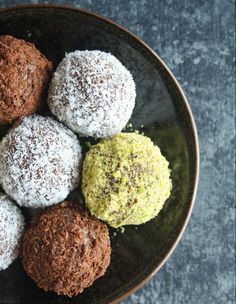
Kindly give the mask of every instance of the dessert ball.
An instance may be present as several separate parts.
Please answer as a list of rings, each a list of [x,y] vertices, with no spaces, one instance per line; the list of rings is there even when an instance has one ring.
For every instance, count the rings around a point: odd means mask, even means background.
[[[14,199],[19,205],[33,208],[44,207],[60,202],[66,198],[69,193],[79,185],[81,164],[81,149],[80,144],[76,136],[65,126],[51,118],[37,115],[27,117],[23,118],[19,125],[15,126],[9,130],[8,134],[3,138],[0,144],[0,181],[6,193]]]
[[[53,291],[60,295],[74,296],[81,292],[86,288],[93,284],[93,282],[104,274],[110,262],[110,258],[111,250],[108,230],[106,225],[88,214],[78,203],[66,201],[50,208],[45,211],[40,215],[35,217],[23,237],[21,250],[21,254],[23,266],[28,275],[36,282],[38,286],[46,291]]]
[[[24,227],[24,219],[19,209],[6,195],[0,194],[0,270],[4,270],[17,258],[18,254],[18,250],[21,237],[23,233]]]
[[[131,74],[121,63],[117,58],[107,52],[95,51],[77,51],[67,54],[58,67],[52,79],[50,86],[48,98],[48,103],[52,112],[59,120],[63,122],[75,132],[82,136],[91,136],[97,138],[109,137],[121,131],[128,121],[131,116],[135,103],[136,92],[135,91],[135,84]]]
[[[121,133],[112,138],[104,140],[90,149],[85,158],[83,168],[82,189],[85,197],[86,203],[91,213],[98,218],[103,220],[113,227],[117,227],[125,225],[140,224],[144,223],[155,217],[160,211],[170,194],[171,188],[170,171],[168,167],[168,162],[161,153],[159,148],[153,144],[149,138],[135,133]]]
[[[32,44],[15,38],[11,36],[0,36],[0,124],[8,124],[20,117],[32,114],[40,108],[45,97],[45,89],[47,88],[50,77],[50,74],[53,68],[52,63],[44,57],[40,51]]]

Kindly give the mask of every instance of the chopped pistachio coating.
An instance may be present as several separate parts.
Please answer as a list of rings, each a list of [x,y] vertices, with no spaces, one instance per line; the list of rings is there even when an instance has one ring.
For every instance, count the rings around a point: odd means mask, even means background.
[[[98,218],[106,222],[110,225],[115,228],[126,225],[136,225],[144,223],[155,217],[159,212],[170,195],[171,188],[170,171],[168,167],[169,163],[161,153],[159,148],[147,137],[134,133],[120,133],[112,138],[103,140],[99,143],[91,147],[90,151],[86,155],[83,167],[83,171],[82,188],[86,203],[91,213]]]

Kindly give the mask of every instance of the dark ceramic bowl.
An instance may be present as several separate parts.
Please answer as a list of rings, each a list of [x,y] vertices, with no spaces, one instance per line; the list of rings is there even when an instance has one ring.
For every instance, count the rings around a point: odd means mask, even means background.
[[[196,129],[191,111],[186,98],[177,81],[163,62],[153,51],[138,38],[120,26],[104,18],[85,11],[67,7],[38,5],[13,8],[0,11],[0,35],[7,34],[33,42],[56,66],[66,53],[78,49],[97,49],[110,52],[116,56],[133,74],[137,88],[136,106],[131,119],[134,129],[140,129],[143,124],[142,131],[160,146],[163,153],[169,161],[172,172],[173,190],[171,195],[160,214],[153,220],[143,225],[137,227],[129,226],[122,235],[119,231],[115,237],[111,229],[112,249],[111,265],[105,276],[99,280],[82,294],[71,299],[51,293],[46,293],[35,285],[24,272],[18,259],[6,270],[0,272],[0,303],[10,303],[14,304],[27,303],[68,303],[93,304],[117,303],[138,289],[160,269],[176,246],[188,222],[193,205],[198,181],[199,153]],[[0,137],[4,135],[7,128],[0,127]]]

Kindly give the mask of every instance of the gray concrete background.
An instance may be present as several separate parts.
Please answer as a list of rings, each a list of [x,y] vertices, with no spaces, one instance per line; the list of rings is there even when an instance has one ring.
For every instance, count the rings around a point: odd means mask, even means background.
[[[65,3],[88,9],[113,19],[139,36],[156,51],[172,70],[187,94],[197,124],[201,149],[201,175],[198,194],[192,217],[185,233],[179,245],[166,264],[146,286],[121,304],[231,304],[235,303],[235,194],[235,155],[234,151],[235,137],[235,56],[235,43],[234,39],[235,23],[235,4],[233,0],[185,0],[181,1],[171,0],[122,0],[118,1],[104,0],[75,1],[57,1],[57,3]],[[47,1],[30,1],[0,0],[0,8],[21,3],[44,3]]]

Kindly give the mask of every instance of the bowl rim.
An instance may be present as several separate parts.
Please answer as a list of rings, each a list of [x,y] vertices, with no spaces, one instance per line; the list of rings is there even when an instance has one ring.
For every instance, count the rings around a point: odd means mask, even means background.
[[[195,162],[194,167],[193,187],[192,192],[190,198],[190,202],[188,211],[184,222],[182,226],[178,236],[167,253],[159,264],[155,266],[149,274],[136,285],[137,286],[132,287],[123,294],[110,302],[109,304],[117,304],[139,290],[141,288],[160,270],[174,251],[183,235],[190,218],[193,208],[196,197],[199,179],[200,155],[199,143],[196,125],[194,119],[188,100],[183,90],[174,75],[169,68],[155,51],[150,47],[140,38],[118,23],[106,17],[102,16],[98,14],[82,8],[78,8],[72,5],[66,4],[52,4],[25,4],[15,5],[0,9],[0,14],[5,13],[12,12],[20,10],[29,9],[47,9],[49,8],[61,10],[67,10],[77,12],[93,17],[102,21],[124,33],[129,35],[131,37],[137,42],[143,46],[162,67],[165,72],[175,85],[179,95],[181,96],[185,111],[187,113],[189,122],[191,127],[191,131],[194,145],[194,158]]]

